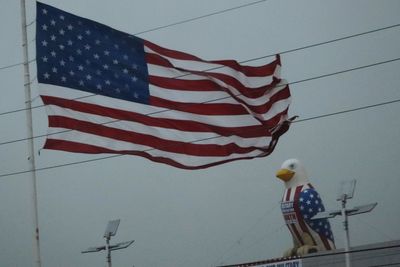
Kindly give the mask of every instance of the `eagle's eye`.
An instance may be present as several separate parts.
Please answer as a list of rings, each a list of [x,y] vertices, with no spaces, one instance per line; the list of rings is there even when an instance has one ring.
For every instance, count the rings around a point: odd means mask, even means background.
[[[289,167],[292,171],[295,167],[295,164],[293,163],[289,165]]]

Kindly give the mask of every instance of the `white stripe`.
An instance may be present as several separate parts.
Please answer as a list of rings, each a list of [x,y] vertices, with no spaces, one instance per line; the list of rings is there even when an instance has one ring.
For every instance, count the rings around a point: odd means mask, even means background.
[[[233,154],[228,156],[220,157],[194,156],[185,154],[181,154],[164,151],[145,146],[103,137],[100,137],[96,135],[75,131],[69,131],[53,136],[47,139],[64,140],[88,145],[92,145],[109,149],[123,151],[142,151],[147,153],[155,157],[157,156],[171,159],[177,162],[186,166],[193,167],[204,165],[220,161],[245,157],[255,157],[262,154],[264,152],[256,150],[246,154]],[[64,131],[67,129],[57,128],[58,131]]]
[[[224,74],[235,78],[246,87],[252,88],[256,88],[270,84],[272,81],[272,76],[255,77],[247,76],[241,72],[231,68],[224,65],[214,63],[197,61],[191,60],[184,60],[172,58],[161,54],[156,52],[145,46],[144,48],[145,52],[157,54],[159,55],[173,64],[173,66],[184,69],[190,71],[205,71],[211,69],[210,72],[215,73]],[[271,62],[275,60],[274,58]]]
[[[155,76],[167,78],[174,78],[182,80],[206,80],[203,76],[192,74],[188,72],[181,71],[173,68],[161,66],[153,64],[147,64],[148,72],[149,76]]]
[[[167,89],[159,87],[154,85],[150,85],[149,89],[150,91],[150,95],[164,99],[170,100],[175,102],[190,103],[203,103],[207,102],[212,103],[223,103],[238,104],[238,102],[234,99],[227,93],[223,91],[191,91],[179,90]]]
[[[151,127],[140,123],[122,120],[116,120],[109,117],[94,115],[52,105],[47,105],[47,113],[49,116],[56,115],[93,123],[116,129],[134,132],[141,134],[149,135],[171,141],[187,142],[191,142],[199,140],[204,140],[195,143],[198,144],[209,144],[224,145],[233,143],[241,147],[267,147],[271,139],[270,137],[248,138],[244,138],[232,135],[227,137],[220,136],[212,132],[209,133],[205,132],[186,132],[178,130],[155,127]],[[58,133],[54,128],[50,128],[48,133],[52,135]]]

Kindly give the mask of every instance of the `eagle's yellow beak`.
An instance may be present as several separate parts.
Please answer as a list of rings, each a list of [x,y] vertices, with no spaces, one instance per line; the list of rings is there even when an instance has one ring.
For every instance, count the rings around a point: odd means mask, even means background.
[[[276,177],[277,177],[284,181],[285,182],[289,181],[294,175],[296,173],[288,169],[281,169],[276,172]]]

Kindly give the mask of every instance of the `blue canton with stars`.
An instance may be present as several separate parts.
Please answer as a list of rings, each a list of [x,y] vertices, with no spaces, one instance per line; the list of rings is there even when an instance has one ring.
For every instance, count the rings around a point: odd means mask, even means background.
[[[329,221],[326,219],[321,219],[311,220],[311,218],[320,212],[325,211],[325,209],[321,199],[318,193],[313,189],[306,189],[301,192],[299,198],[299,208],[302,215],[305,221],[313,230],[319,234],[321,234],[327,238],[333,241],[334,240]]]
[[[109,27],[87,19],[79,17],[50,6],[37,2],[36,50],[37,76],[39,83],[43,83],[72,88],[88,92],[126,100],[148,104],[149,100],[148,74],[144,51],[143,40],[132,35],[115,30]]]

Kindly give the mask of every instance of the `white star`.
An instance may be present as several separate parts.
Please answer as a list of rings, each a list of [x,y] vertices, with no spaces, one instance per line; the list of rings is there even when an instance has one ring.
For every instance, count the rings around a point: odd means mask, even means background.
[[[77,38],[77,39],[82,40],[83,39],[82,35],[78,35]]]
[[[105,50],[104,53],[104,55],[109,55],[111,53],[107,50]]]
[[[72,30],[73,28],[73,27],[70,23],[67,27],[68,30]]]
[[[123,71],[126,75],[128,72],[129,71],[125,68],[124,67]]]
[[[132,79],[131,80],[134,82],[135,82],[139,79],[135,76],[134,76],[130,78]]]
[[[94,54],[93,56],[95,59],[99,59],[99,55],[98,54]]]
[[[84,67],[81,65],[79,65],[78,68],[78,70],[83,71]]]
[[[119,45],[118,44],[114,44],[114,47],[117,49],[119,49]]]
[[[82,53],[83,52],[79,49],[76,50],[76,51],[78,55],[81,55]]]
[[[62,66],[65,66],[65,61],[62,59],[60,62],[61,67]]]
[[[101,84],[97,84],[96,87],[98,90],[101,90],[102,88]]]
[[[54,19],[50,21],[50,24],[54,26],[56,23],[56,21]]]
[[[309,204],[310,206],[311,202],[309,199],[306,203],[307,203],[308,206]]]
[[[42,42],[42,46],[45,46],[46,47],[48,43],[46,42],[48,41],[44,40]]]
[[[43,24],[42,26],[42,30],[43,30],[47,31],[48,27],[46,24]]]
[[[42,9],[42,13],[45,14],[47,14],[48,11],[46,9]]]
[[[318,205],[319,203],[319,201],[317,200],[315,200],[315,204]]]
[[[66,82],[66,77],[62,76],[61,79],[62,82]]]
[[[118,88],[116,88],[115,91],[118,95],[119,94],[121,93],[121,90]]]
[[[69,71],[70,76],[74,76],[75,73],[71,70],[70,73]]]
[[[57,68],[55,67],[53,67],[52,70],[53,73],[57,73]]]
[[[138,98],[139,96],[137,92],[134,92],[134,96],[133,94],[134,98]]]
[[[61,15],[58,17],[62,20],[64,20],[66,18],[62,15]]]
[[[87,80],[91,80],[92,78],[93,77],[89,74],[85,76],[87,77],[86,78]]]
[[[60,50],[64,50],[65,46],[61,44],[59,46]]]
[[[91,46],[90,48],[90,45],[87,44],[84,46],[86,50],[90,50]]]
[[[132,67],[132,68],[136,70],[138,68],[137,64],[133,64]]]
[[[113,64],[118,64],[118,60],[114,59],[113,62]]]
[[[110,85],[111,84],[109,80],[107,80],[106,79],[105,84]]]
[[[302,197],[298,200],[301,202],[305,201],[304,200]]]
[[[314,195],[312,194],[310,194],[310,198],[314,198]]]
[[[56,40],[56,36],[55,35],[51,35],[50,38],[53,42],[54,41]]]
[[[110,67],[106,64],[104,64],[103,67],[104,69],[108,69]]]
[[[67,43],[70,47],[73,43],[72,40],[68,40]]]
[[[84,84],[83,80],[80,80],[79,83],[79,85],[84,86]]]
[[[102,71],[100,70],[96,70],[96,74],[99,75],[103,74],[102,73]]]
[[[308,210],[310,213],[314,211],[313,210],[312,208],[308,208],[310,209]]]
[[[126,61],[128,58],[129,57],[125,54],[124,53],[123,57]]]
[[[85,32],[88,36],[89,35],[91,34],[90,30],[86,30]]]
[[[44,62],[48,62],[48,58],[45,56],[43,57],[42,58],[43,63]]]
[[[56,52],[54,51],[52,51],[50,52],[51,56],[56,57]]]
[[[95,42],[96,45],[99,45],[101,43],[100,40],[96,39]]]
[[[49,79],[50,75],[50,74],[46,72],[46,73],[43,74],[43,75],[45,79]]]
[[[59,29],[59,34],[62,35],[64,35],[65,32],[62,28],[60,31]]]
[[[73,56],[69,56],[69,61],[73,62],[74,61],[74,57]]]
[[[300,206],[300,209],[303,210],[304,210],[304,206]]]

